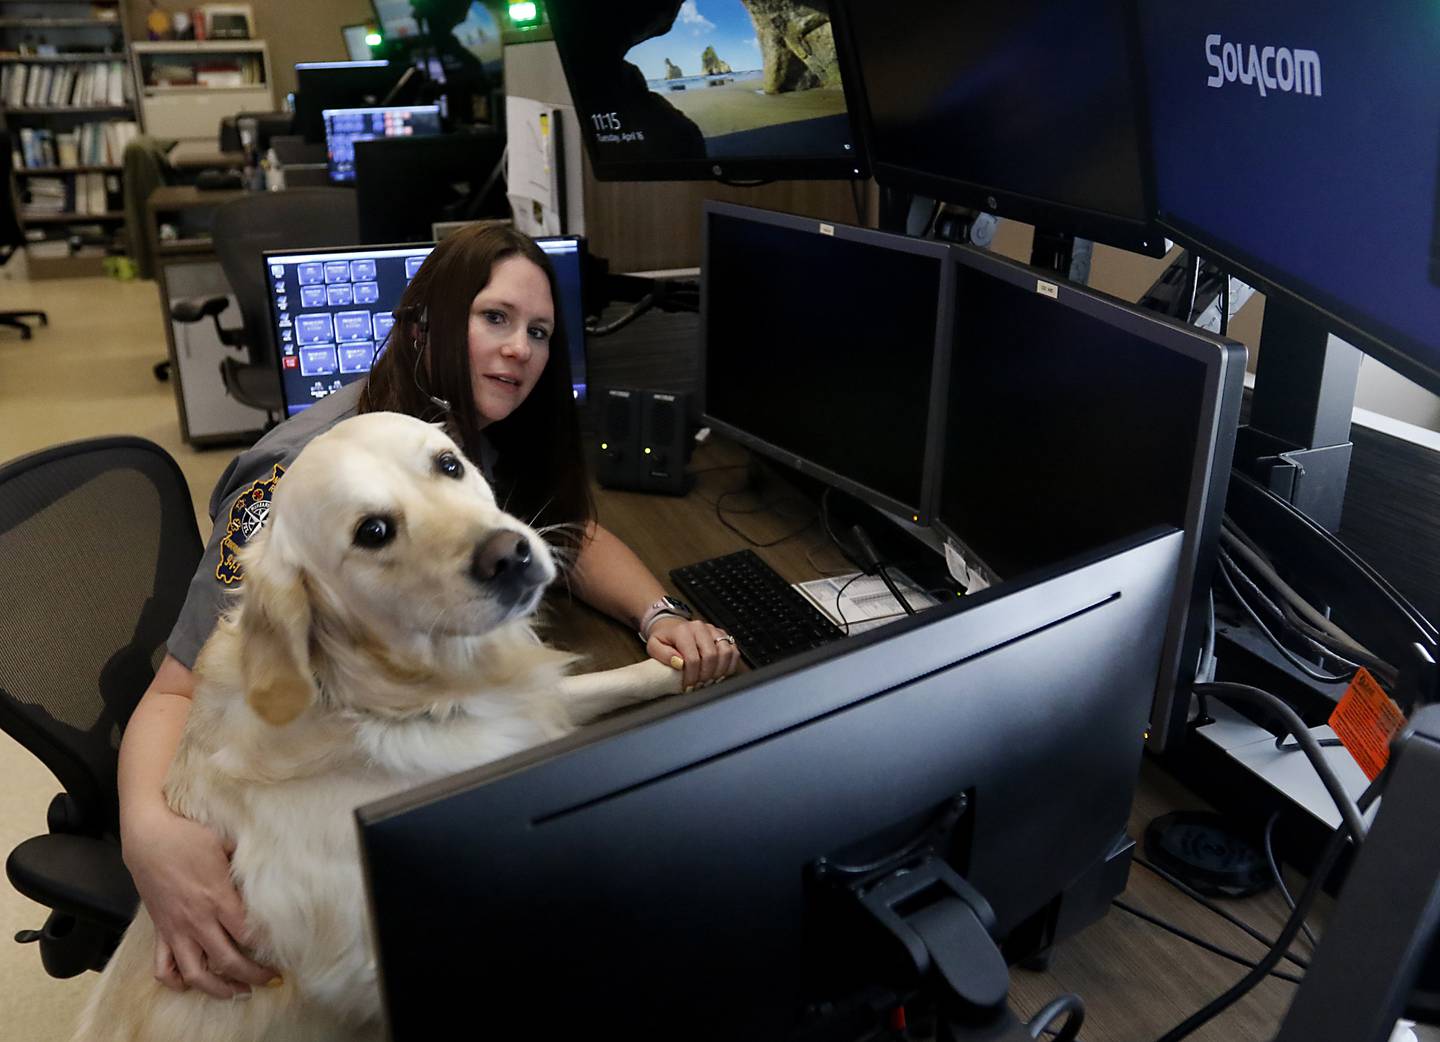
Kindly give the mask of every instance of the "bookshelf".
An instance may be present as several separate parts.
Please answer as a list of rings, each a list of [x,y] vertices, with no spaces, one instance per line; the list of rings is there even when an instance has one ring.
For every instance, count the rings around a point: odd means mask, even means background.
[[[138,86],[141,118],[147,133],[160,137],[215,142],[220,118],[244,112],[268,112],[275,108],[268,48],[263,40],[137,42],[131,46],[135,80]]]
[[[9,172],[18,186],[31,277],[100,273],[101,252],[73,255],[64,241],[77,232],[98,233],[99,238],[113,238],[124,221],[120,159],[126,142],[138,132],[133,75],[128,54],[129,41],[122,0],[0,0],[0,122],[13,138],[16,168]]]

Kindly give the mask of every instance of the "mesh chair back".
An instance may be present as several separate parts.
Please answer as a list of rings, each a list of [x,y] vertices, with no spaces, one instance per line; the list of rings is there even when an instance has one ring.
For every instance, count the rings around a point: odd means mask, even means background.
[[[117,764],[121,732],[164,656],[165,645],[203,551],[186,482],[176,463],[160,447],[139,438],[115,437],[59,445],[0,466],[0,592],[7,606],[0,614],[0,726],[45,763],[76,803],[85,832],[118,837]]]
[[[274,364],[275,356],[266,282],[261,256],[264,251],[282,249],[306,249],[355,245],[359,241],[358,216],[355,192],[342,188],[316,188],[248,194],[217,208],[212,232],[215,248],[226,277],[239,303],[252,365]]]

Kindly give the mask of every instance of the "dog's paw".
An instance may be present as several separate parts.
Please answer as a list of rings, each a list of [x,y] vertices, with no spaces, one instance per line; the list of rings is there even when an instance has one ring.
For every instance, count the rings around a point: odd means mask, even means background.
[[[681,693],[683,684],[683,672],[677,669],[653,659],[648,658],[643,661],[612,672],[626,674],[626,682],[634,684],[637,692],[643,692],[645,697],[654,698]]]

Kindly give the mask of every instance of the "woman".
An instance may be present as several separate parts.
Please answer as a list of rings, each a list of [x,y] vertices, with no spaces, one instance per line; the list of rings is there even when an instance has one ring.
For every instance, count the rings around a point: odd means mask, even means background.
[[[558,289],[549,261],[532,240],[505,226],[482,224],[451,235],[432,252],[404,292],[386,350],[365,382],[350,385],[276,428],[234,461],[222,476],[210,503],[215,528],[158,672],[127,725],[120,753],[119,782],[124,858],[157,929],[155,976],[176,991],[195,986],[216,997],[231,998],[273,980],[276,974],[245,956],[244,908],[229,878],[227,852],[209,829],[171,813],[161,790],[189,710],[195,684],[192,667],[221,610],[226,591],[244,580],[235,554],[263,524],[273,488],[308,440],[356,412],[397,411],[446,423],[449,432],[481,467],[511,514],[571,537],[575,557],[569,585],[583,601],[638,630],[650,656],[684,671],[684,687],[708,684],[732,672],[738,662],[733,637],[689,615],[621,541],[596,523],[582,458],[563,332],[556,323]]]

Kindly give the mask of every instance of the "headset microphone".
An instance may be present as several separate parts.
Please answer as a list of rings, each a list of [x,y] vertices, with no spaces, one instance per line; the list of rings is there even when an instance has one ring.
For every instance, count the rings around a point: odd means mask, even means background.
[[[429,401],[448,414],[451,410],[451,404],[448,400],[439,397],[419,385],[418,372],[421,357],[428,343],[428,305],[421,308],[416,327],[415,345],[416,351],[415,365],[412,375],[417,387],[425,394]]]

